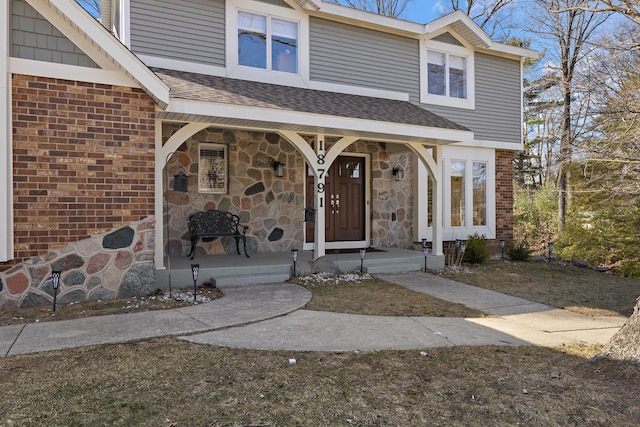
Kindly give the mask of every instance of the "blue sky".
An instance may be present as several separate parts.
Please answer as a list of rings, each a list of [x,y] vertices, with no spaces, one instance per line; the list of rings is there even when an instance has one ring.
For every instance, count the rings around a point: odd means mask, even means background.
[[[440,10],[441,8],[441,3],[437,0],[410,0],[401,17],[403,19],[423,24],[431,21],[441,16]]]

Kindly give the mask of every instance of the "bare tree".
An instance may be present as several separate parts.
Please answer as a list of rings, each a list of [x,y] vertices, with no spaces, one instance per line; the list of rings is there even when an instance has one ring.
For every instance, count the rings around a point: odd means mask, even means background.
[[[375,13],[381,15],[397,18],[403,13],[410,0],[327,0],[333,3],[342,5],[361,10]]]
[[[449,0],[448,4],[442,8],[442,12],[447,13],[459,10],[463,11],[467,15],[486,32],[493,37],[503,40],[508,39],[510,31],[512,27],[511,18],[510,7],[513,3],[513,0]]]
[[[640,0],[601,0],[594,5],[588,3],[572,6],[571,9],[577,9],[589,12],[604,12],[608,13],[613,12],[621,14],[626,16],[632,20],[637,24],[640,24]],[[562,12],[570,9],[558,9],[553,12]]]
[[[558,179],[558,228],[560,233],[566,220],[567,208],[569,196],[568,189],[569,170],[568,165],[572,162],[573,147],[577,142],[578,129],[577,124],[582,122],[583,115],[576,113],[576,106],[574,102],[576,95],[576,68],[580,61],[590,53],[590,42],[599,27],[610,15],[586,11],[576,6],[583,5],[585,0],[537,0],[537,7],[530,10],[530,18],[535,24],[534,32],[552,43],[551,52],[555,53],[557,76],[561,92],[561,99],[562,111],[560,121],[561,134],[559,152],[557,157]]]

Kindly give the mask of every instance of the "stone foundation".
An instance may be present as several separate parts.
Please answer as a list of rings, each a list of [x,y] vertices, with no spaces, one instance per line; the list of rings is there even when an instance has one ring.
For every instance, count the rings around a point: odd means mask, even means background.
[[[52,271],[62,271],[57,300],[61,304],[91,300],[106,300],[118,297],[126,297],[147,295],[156,289],[154,276],[155,220],[152,216],[143,220],[101,235],[96,235],[39,257],[34,257],[19,264],[0,274],[0,307],[25,307],[52,304],[54,291],[51,276]]]

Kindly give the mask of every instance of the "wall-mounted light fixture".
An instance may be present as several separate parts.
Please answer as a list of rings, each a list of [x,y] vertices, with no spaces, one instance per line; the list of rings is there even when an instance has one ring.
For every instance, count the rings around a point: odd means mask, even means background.
[[[392,169],[392,174],[395,178],[396,181],[402,181],[404,177],[404,170],[399,168],[400,167],[396,167]]]
[[[276,177],[283,177],[284,175],[284,164],[278,161],[274,161],[273,164],[273,168],[275,172]]]
[[[182,171],[175,175],[174,174],[173,191],[178,192],[188,192],[188,176]]]

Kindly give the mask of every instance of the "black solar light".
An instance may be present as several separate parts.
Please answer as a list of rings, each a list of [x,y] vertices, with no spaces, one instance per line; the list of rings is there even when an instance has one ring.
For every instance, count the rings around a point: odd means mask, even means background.
[[[463,262],[464,258],[465,250],[466,252],[467,242],[465,241],[461,241],[460,246],[461,255],[460,262],[461,263]]]
[[[293,277],[296,277],[296,265],[298,257],[298,249],[293,249],[291,250],[291,254],[293,265]]]
[[[551,256],[553,248],[553,242],[549,242],[548,245],[548,261],[550,264],[551,260]]]
[[[52,271],[52,280],[54,293],[53,302],[53,312],[57,311],[56,310],[57,297],[57,293],[59,286],[60,279],[61,275],[61,271]]]
[[[199,264],[191,264],[192,277],[194,282],[194,303],[196,302],[197,288],[197,281],[199,269]]]
[[[366,248],[361,248],[360,251],[360,259],[361,263],[360,270],[361,275],[363,275],[363,262],[365,258],[366,254]]]
[[[500,240],[501,255],[501,259],[504,260],[504,252],[505,244],[505,240]]]
[[[429,248],[425,245],[423,247],[424,260],[425,260],[424,269],[425,273],[427,270],[427,260],[429,252]]]

